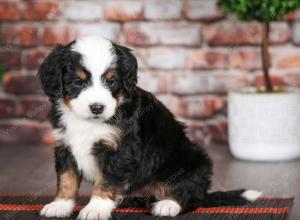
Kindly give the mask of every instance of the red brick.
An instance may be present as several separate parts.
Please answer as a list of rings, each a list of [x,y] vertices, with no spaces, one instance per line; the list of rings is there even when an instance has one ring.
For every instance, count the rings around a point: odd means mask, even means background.
[[[150,92],[155,93],[166,93],[167,91],[167,78],[169,73],[164,72],[160,71],[155,72],[151,71],[139,71],[139,74],[138,85],[142,88]]]
[[[130,21],[141,20],[144,18],[143,13],[143,6],[141,1],[135,1],[132,0],[128,1],[107,1],[105,4],[105,8],[104,12],[106,20],[117,21]]]
[[[19,5],[17,1],[13,1],[11,0],[9,1],[5,0],[0,2],[0,20],[18,20],[20,17],[20,9]]]
[[[247,74],[243,74],[239,73],[234,74],[232,70],[229,72],[211,72],[207,73],[203,72],[199,72],[187,73],[178,75],[174,75],[174,76],[169,83],[171,92],[178,94],[205,94],[209,93],[220,94],[226,94],[229,90],[251,85],[253,83],[251,78]]]
[[[58,2],[50,1],[45,1],[47,2],[41,1],[36,0],[34,1],[27,1],[25,4],[24,14],[24,18],[27,20],[57,20],[59,17],[59,6]]]
[[[56,142],[54,137],[52,133],[52,128],[50,125],[49,127],[46,131],[43,136],[43,142],[46,146],[47,145],[53,146],[55,143]]]
[[[72,21],[99,21],[103,16],[103,11],[102,4],[96,1],[71,1],[67,1],[64,6],[64,10],[62,12],[65,18]]]
[[[284,20],[289,21],[293,21],[300,20],[300,10],[295,10],[297,11],[290,12],[288,15],[284,16]]]
[[[157,98],[165,104],[171,111],[174,114],[178,117],[187,117],[195,119],[198,118],[207,118],[211,117],[216,114],[224,111],[226,104],[221,97],[213,96],[196,96],[180,97],[169,94],[157,94]]]
[[[285,70],[281,71],[271,71],[270,75],[271,79],[272,82],[274,86],[283,86],[300,87],[300,75],[298,71],[288,71],[290,70],[284,71]],[[257,86],[259,87],[264,86],[264,82],[263,73],[260,71],[259,71],[255,73],[255,77],[256,85]]]
[[[21,67],[21,54],[19,51],[13,50],[3,50],[5,51],[0,51],[0,56],[1,64],[4,68],[6,71],[11,70],[19,70]]]
[[[94,35],[100,36],[109,39],[113,41],[117,41],[119,39],[121,28],[120,24],[114,23],[102,23],[98,24],[86,24],[62,25],[49,25],[44,28],[42,36],[42,43],[45,45],[55,45],[59,43],[64,44],[68,43],[73,40],[79,37],[79,36]]]
[[[251,45],[259,45],[262,40],[262,27],[259,23],[255,22],[220,22],[213,25],[208,26],[204,32],[207,40],[210,45],[218,46],[228,46]],[[288,41],[290,37],[290,31],[288,25],[284,23],[271,23],[270,41],[273,43],[284,43]]]
[[[228,54],[224,51],[214,50],[202,50],[196,49],[198,50],[192,50],[188,52],[188,67],[192,69],[225,69],[229,68],[229,58]]]
[[[36,46],[38,42],[37,28],[32,26],[26,25],[3,25],[3,29],[2,38],[3,44],[11,47],[18,46]]]
[[[182,11],[183,9],[183,5],[181,0],[162,0],[164,1],[158,0],[154,0],[150,1],[146,1],[145,4],[145,19],[150,20],[158,20],[173,19],[177,19],[181,18]]]
[[[295,22],[293,26],[293,30],[292,39],[294,44],[298,46],[299,44],[300,46],[300,22]]]
[[[45,27],[42,34],[42,43],[45,45],[55,45],[59,43],[64,44],[65,44],[75,39],[76,37],[75,33],[74,32],[70,27],[71,26],[61,25],[49,25]]]
[[[186,124],[187,128],[187,134],[193,142],[203,145],[207,147],[212,143],[218,143],[227,144],[228,142],[228,130],[227,121],[225,117],[223,116],[217,116],[211,119],[203,120],[180,119]]]
[[[16,103],[14,98],[7,96],[6,96],[0,94],[0,118],[7,118],[14,117],[16,114],[15,109],[16,111]]]
[[[228,144],[228,124],[226,118],[223,116],[218,116],[218,117],[211,119],[209,119],[206,123],[206,130],[208,130],[208,134],[210,135],[211,142],[217,143]]]
[[[164,23],[158,22],[160,23],[150,23],[143,22],[139,23],[131,23],[125,24],[124,30],[125,38],[127,44],[136,45],[156,45],[160,44],[169,45],[176,45],[199,46],[202,40],[201,35],[201,26],[198,24],[193,24],[180,22]]]
[[[50,109],[50,103],[46,97],[44,96],[31,96],[27,97],[22,97],[22,99],[20,102],[20,107],[18,113],[19,116],[24,117],[31,119],[45,120],[47,117],[48,113]]]
[[[283,22],[273,22],[275,23],[271,23],[270,38],[270,42],[273,44],[281,44],[286,43],[290,40],[291,36],[291,32],[290,28],[288,24]]]
[[[290,48],[275,48],[273,49],[272,50],[272,59],[275,66],[279,68],[296,68],[300,67],[300,50],[295,48],[296,49]]]
[[[297,71],[291,71],[286,73],[282,75],[282,81],[285,86],[293,87],[297,87],[300,88],[300,76],[299,71],[295,70]]]
[[[37,94],[41,94],[43,93],[41,88],[40,83],[36,75],[23,73],[21,74],[13,74],[7,73],[4,75],[3,82],[4,88],[6,92],[11,93],[18,95]]]
[[[174,95],[168,94],[160,94],[156,96],[166,107],[167,105],[167,107],[175,116],[179,116],[181,113],[181,102],[179,97]]]
[[[208,26],[204,32],[204,33],[209,44],[214,45],[236,46],[240,45],[251,44],[259,44],[261,41],[261,27],[258,23],[254,22],[249,23],[239,22],[220,22],[213,25]]]
[[[286,85],[283,81],[282,76],[278,75],[270,74],[270,78],[273,84],[273,86],[286,86]],[[264,86],[264,80],[263,75],[264,74],[260,73],[256,75],[255,82],[256,86],[260,87],[263,86]]]
[[[209,118],[222,111],[224,106],[222,99],[220,97],[212,96],[204,96],[206,97],[200,96],[191,96],[187,97],[183,97],[181,100],[180,110],[180,114],[179,116],[191,118]]]
[[[31,50],[24,52],[24,55],[25,67],[30,70],[34,70],[38,69],[40,65],[48,53],[48,51],[38,49],[35,49]]]
[[[191,20],[209,21],[213,21],[218,20],[224,17],[224,13],[219,10],[217,6],[217,0],[200,1],[198,0],[186,0],[185,3],[184,11],[185,17]]]
[[[137,59],[138,63],[139,70],[140,69],[146,69],[147,67],[148,51],[148,49],[147,48],[131,47],[130,47],[133,51],[133,53]]]
[[[154,69],[182,69],[185,67],[186,63],[186,52],[187,51],[182,48],[150,48],[149,51],[148,55],[148,59],[146,59],[148,67]]]
[[[121,31],[121,25],[115,22],[106,22],[104,23],[86,24],[82,24],[74,25],[73,28],[75,32],[75,36],[81,36],[94,35],[103,37],[111,40],[115,42],[118,42],[120,37]]]
[[[261,51],[260,49],[254,49],[250,48],[252,49],[233,49],[230,55],[232,67],[235,68],[240,69],[253,71],[254,70],[260,69],[262,68]]]
[[[15,120],[11,119],[13,120],[1,120],[0,123],[0,145],[39,145],[44,143],[44,138],[49,129],[49,126],[39,122],[26,120]]]

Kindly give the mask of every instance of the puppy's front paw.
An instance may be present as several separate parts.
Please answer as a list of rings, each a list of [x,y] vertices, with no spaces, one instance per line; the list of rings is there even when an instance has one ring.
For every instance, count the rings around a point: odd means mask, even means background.
[[[176,201],[172,200],[162,200],[155,203],[152,209],[152,214],[156,216],[171,216],[173,217],[179,214],[181,210],[181,208],[179,204]]]
[[[41,217],[42,216],[51,217],[67,217],[71,215],[73,211],[75,204],[74,200],[68,200],[58,199],[44,206],[40,212]]]
[[[107,220],[111,217],[111,213],[112,211],[115,207],[115,202],[110,199],[103,199],[99,197],[95,196],[93,196],[90,201],[80,212],[78,216],[78,219],[83,220]]]

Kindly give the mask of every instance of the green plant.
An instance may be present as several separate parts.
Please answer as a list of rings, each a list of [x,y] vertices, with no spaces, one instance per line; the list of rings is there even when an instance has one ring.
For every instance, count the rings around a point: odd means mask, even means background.
[[[273,88],[272,83],[270,79],[269,72],[269,55],[268,50],[269,42],[270,22],[280,20],[283,16],[292,11],[300,7],[300,0],[219,0],[218,3],[219,7],[225,11],[223,12],[231,13],[235,14],[240,20],[247,20],[245,21],[255,20],[261,22],[263,26],[263,37],[261,46],[262,50],[262,60],[264,77],[265,89],[268,92],[273,92]]]
[[[1,84],[4,73],[4,68],[0,63],[0,82]]]

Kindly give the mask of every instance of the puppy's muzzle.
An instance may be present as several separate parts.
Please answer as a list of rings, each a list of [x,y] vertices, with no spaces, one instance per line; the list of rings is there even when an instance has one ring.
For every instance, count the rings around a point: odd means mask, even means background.
[[[96,115],[102,114],[104,110],[105,106],[99,103],[93,103],[95,104],[91,104],[89,107],[91,112]]]

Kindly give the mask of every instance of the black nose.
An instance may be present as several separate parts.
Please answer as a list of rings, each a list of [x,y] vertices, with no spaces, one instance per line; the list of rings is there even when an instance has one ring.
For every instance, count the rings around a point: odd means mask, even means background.
[[[93,104],[89,106],[90,110],[92,113],[97,115],[103,113],[104,107],[104,105],[98,103],[94,103],[96,104]]]

